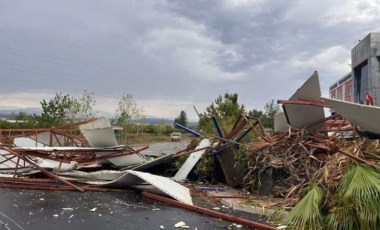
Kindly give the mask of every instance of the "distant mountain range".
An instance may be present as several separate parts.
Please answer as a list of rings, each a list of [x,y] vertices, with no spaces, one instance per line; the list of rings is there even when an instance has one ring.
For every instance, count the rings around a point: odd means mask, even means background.
[[[33,115],[34,114],[39,115],[43,112],[41,108],[24,108],[22,109],[0,109],[0,118],[11,118],[12,116],[17,114],[21,112],[24,112],[28,114]],[[147,116],[146,120],[145,118],[146,123],[153,124],[166,124],[171,125],[174,123],[174,119],[166,118],[162,118],[155,116]],[[114,115],[107,113],[101,113],[100,112],[101,116],[105,116],[110,118]],[[193,126],[197,125],[197,122],[189,122],[189,126]]]
[[[36,114],[36,115],[40,115],[42,113],[42,109],[40,108],[24,108],[20,109],[0,109],[0,117],[5,118],[6,118],[12,115],[17,114],[21,112],[24,112],[31,115]]]

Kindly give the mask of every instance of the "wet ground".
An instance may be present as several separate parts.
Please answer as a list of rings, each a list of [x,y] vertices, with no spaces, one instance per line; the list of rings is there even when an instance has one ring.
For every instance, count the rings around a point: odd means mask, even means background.
[[[232,223],[223,221],[179,208],[174,207],[142,197],[139,193],[131,191],[121,192],[89,192],[47,191],[8,189],[0,188],[0,229],[23,229],[27,230],[54,229],[58,230],[63,229],[81,230],[88,229],[108,229],[112,230],[125,229],[168,229],[177,229],[173,226],[182,220],[192,229],[237,229]],[[255,218],[252,214],[250,218]]]
[[[246,229],[243,227],[238,228],[231,223],[213,218],[180,208],[171,206],[142,197],[140,193],[132,191],[118,192],[81,192],[29,190],[11,189],[0,188],[0,230],[7,229],[18,230],[22,229],[29,230],[54,229],[58,230],[62,229],[81,230],[89,229],[94,230],[100,229],[104,230],[133,229],[177,229],[173,226],[180,221],[186,222],[190,229]],[[189,142],[167,142],[151,144],[147,154],[155,154],[159,156],[163,153],[169,154],[177,152],[186,148]],[[220,207],[222,212],[231,213],[237,216],[257,221],[259,217],[251,214],[234,212],[230,209],[221,207],[221,204],[203,200],[199,198],[193,197],[193,200],[196,205],[209,208]]]

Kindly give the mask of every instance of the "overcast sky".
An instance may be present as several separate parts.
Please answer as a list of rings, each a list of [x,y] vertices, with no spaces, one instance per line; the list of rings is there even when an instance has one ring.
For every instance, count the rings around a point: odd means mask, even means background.
[[[50,99],[58,92],[78,96],[85,90],[94,92],[97,103],[96,109],[114,114],[119,99],[124,92],[133,94],[138,104],[143,107],[148,115],[171,118],[178,116],[181,110],[185,110],[190,119],[196,119],[193,104],[201,111],[218,96],[227,92],[239,94],[239,101],[249,109],[262,109],[265,103],[273,99],[288,99],[316,69],[320,77],[322,94],[327,95],[329,85],[350,71],[350,52],[355,45],[370,32],[380,32],[380,0],[357,1],[353,0],[320,0],[316,1],[304,0],[176,0],[115,0],[111,1],[83,0],[54,1],[50,0],[0,0],[0,109],[39,107],[41,99]]]

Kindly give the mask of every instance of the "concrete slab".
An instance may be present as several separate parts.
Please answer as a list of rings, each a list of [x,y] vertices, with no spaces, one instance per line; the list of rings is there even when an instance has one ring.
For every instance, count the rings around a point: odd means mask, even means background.
[[[380,115],[380,107],[373,106],[369,106],[355,103],[342,101],[323,97],[321,97],[331,108],[343,117],[353,124],[359,126],[363,130],[372,132],[376,133],[380,133],[380,121],[379,123]]]

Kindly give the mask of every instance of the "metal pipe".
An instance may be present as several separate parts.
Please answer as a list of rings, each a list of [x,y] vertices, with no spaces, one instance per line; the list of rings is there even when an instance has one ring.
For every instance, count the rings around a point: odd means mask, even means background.
[[[176,127],[183,130],[196,136],[197,137],[201,137],[201,134],[197,133],[197,132],[190,129],[180,124],[176,123],[175,126]]]
[[[218,132],[219,137],[223,138],[224,137],[221,129],[215,116],[212,116],[212,120],[216,129],[217,129],[217,134]]]

